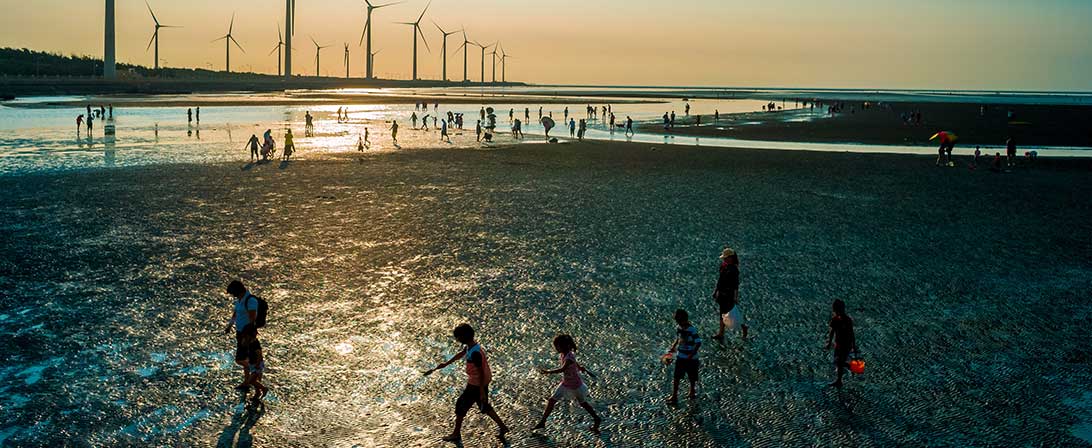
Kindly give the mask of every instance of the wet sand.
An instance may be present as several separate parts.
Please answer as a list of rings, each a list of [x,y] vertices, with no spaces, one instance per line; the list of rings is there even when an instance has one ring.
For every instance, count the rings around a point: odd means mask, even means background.
[[[986,104],[985,115],[980,114],[981,103],[904,102],[885,103],[863,110],[861,102],[845,102],[845,110],[832,117],[825,114],[826,107],[816,107],[815,112],[804,114],[792,111],[760,112],[724,116],[714,124],[712,111],[701,109],[701,101],[695,101],[691,117],[677,116],[674,134],[708,137],[726,137],[750,140],[913,145],[933,145],[927,139],[939,130],[950,130],[960,137],[957,148],[966,149],[975,145],[1002,146],[1011,134],[1023,145],[1092,147],[1092,106]],[[899,115],[915,111],[922,112],[922,124],[905,124]],[[663,132],[662,123],[644,123],[638,128],[645,132]],[[786,121],[789,117],[808,116],[815,118],[808,121]],[[701,113],[703,125],[694,127],[695,115]],[[1013,119],[1007,118],[1010,110],[1014,113]],[[786,106],[793,107],[791,99]]]
[[[1004,174],[934,167],[927,156],[710,149],[590,142],[559,145],[536,144],[485,150],[409,150],[276,164],[170,165],[0,177],[0,290],[0,404],[0,432],[6,445],[435,446],[450,427],[452,404],[465,380],[459,366],[422,378],[420,372],[456,351],[449,328],[465,320],[477,326],[495,372],[494,405],[512,427],[511,446],[757,446],[1086,445],[1073,429],[1092,422],[1092,353],[1087,342],[1092,277],[1092,160],[1048,160]],[[706,338],[699,400],[668,407],[669,373],[656,360],[673,338],[671,314],[679,306],[690,309],[703,336],[716,330],[710,293],[716,279],[716,256],[725,243],[741,252],[742,300],[754,339],[720,346]],[[244,407],[232,392],[231,339],[221,333],[229,305],[222,286],[239,275],[271,303],[270,325],[263,332],[271,394],[264,408]],[[605,419],[603,435],[591,435],[582,409],[561,406],[542,435],[528,433],[558,379],[533,374],[533,367],[555,363],[548,341],[560,330],[576,335],[579,360],[600,376],[589,382],[593,402]],[[847,300],[868,369],[841,391],[829,389],[829,355],[821,350],[830,300]],[[488,421],[472,410],[465,433],[466,446],[497,446]]]

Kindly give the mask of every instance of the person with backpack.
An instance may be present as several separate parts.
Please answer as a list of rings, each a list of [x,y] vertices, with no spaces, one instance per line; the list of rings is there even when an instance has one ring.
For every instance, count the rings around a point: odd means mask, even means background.
[[[243,368],[243,382],[235,388],[242,391],[249,391],[248,378],[249,367],[248,360],[249,340],[246,335],[251,332],[257,338],[257,329],[264,326],[267,307],[265,301],[250,293],[241,281],[233,280],[226,288],[227,293],[235,298],[233,312],[225,327],[225,333],[230,333],[234,326],[236,341],[235,362]]]

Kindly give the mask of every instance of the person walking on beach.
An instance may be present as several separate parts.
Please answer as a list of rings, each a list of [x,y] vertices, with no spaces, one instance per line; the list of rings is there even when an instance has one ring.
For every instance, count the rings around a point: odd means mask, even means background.
[[[678,390],[680,381],[684,376],[688,378],[690,386],[688,397],[692,399],[696,398],[696,386],[700,364],[698,357],[698,352],[701,346],[702,342],[697,329],[690,323],[688,312],[682,309],[677,309],[674,316],[677,325],[676,332],[676,338],[666,356],[675,355],[675,366],[673,376],[672,393],[668,400],[668,404],[678,404]]]
[[[418,117],[415,111],[411,115],[411,123],[412,129],[417,129],[417,123]]]
[[[744,321],[739,304],[739,291],[740,277],[738,256],[733,249],[725,247],[720,257],[719,277],[713,295],[718,307],[719,331],[712,337],[719,342],[723,342],[725,328],[730,328],[734,331],[741,331],[742,339],[747,339],[748,327]]]
[[[519,119],[515,119],[513,129],[513,137],[519,139],[523,138],[522,127],[522,121]]]
[[[670,120],[669,115],[666,111],[662,117],[663,123],[663,125],[665,132],[670,130]]]
[[[482,121],[486,120],[485,119],[486,114],[485,109],[486,108],[482,107],[479,112],[481,122]]]
[[[575,137],[576,129],[576,124],[575,119],[569,119],[569,123],[570,137]]]
[[[90,118],[92,116],[92,112],[91,107],[88,103],[86,106],[86,116]]]
[[[538,117],[541,118],[542,118],[543,114],[543,108],[541,105],[538,110]]]
[[[193,119],[193,113],[192,108],[188,108],[187,111],[187,122],[192,125]]]
[[[428,120],[430,116],[429,114],[425,114],[422,118],[422,130],[427,131],[429,130],[428,124]]]
[[[628,116],[627,115],[625,127],[626,125],[626,136],[629,137],[634,135],[633,122],[632,117]]]
[[[481,141],[482,131],[482,124],[481,120],[478,120],[476,124],[475,133],[476,131],[476,141]]]
[[[719,121],[719,110],[717,109],[715,109],[714,116],[714,123],[720,122]]]
[[[196,121],[199,125],[200,121],[200,106],[196,107],[196,111],[195,115]]]
[[[397,144],[397,140],[398,124],[396,121],[392,121],[392,124],[390,129],[391,131],[392,141],[396,144]]]
[[[284,138],[284,149],[282,159],[283,161],[287,162],[290,158],[294,151],[294,137],[292,133],[291,129],[287,129]]]
[[[445,141],[445,138],[448,143],[451,143],[451,140],[448,134],[448,124],[446,120],[441,120],[441,132],[440,141]]]
[[[88,116],[86,120],[87,130],[87,135],[89,138],[92,137],[93,131],[93,127],[94,117],[90,116]]]
[[[578,140],[583,140],[587,129],[587,123],[585,119],[581,119],[578,125],[578,130],[577,132]]]
[[[365,127],[364,130],[363,140],[366,145],[370,145],[369,136],[369,131],[367,127]]]
[[[609,129],[612,134],[613,134],[616,126],[616,118],[614,114],[610,112],[609,117]]]
[[[569,121],[569,117],[568,119],[569,113],[569,108],[566,106],[564,109],[564,121]]]
[[[76,121],[77,125],[77,137],[79,138],[80,136],[84,121],[84,116],[85,115],[81,114],[77,117]]]
[[[825,350],[831,349],[833,342],[834,356],[834,363],[836,378],[834,382],[829,384],[833,387],[840,388],[843,384],[844,369],[848,367],[850,354],[858,352],[853,325],[853,321],[846,312],[846,305],[842,300],[838,299],[832,303],[832,317],[830,321]]]
[[[256,338],[257,332],[257,316],[259,308],[259,299],[251,293],[240,280],[233,280],[226,288],[227,293],[234,298],[232,314],[225,327],[225,333],[230,333],[234,327],[236,340],[235,362],[243,368],[243,380],[235,389],[246,391],[250,388],[247,384],[249,378],[248,343],[247,335],[253,331]]]
[[[688,116],[689,116],[690,109],[690,105],[689,103],[685,103],[685,115]]]
[[[363,136],[358,136],[358,143],[357,148],[358,152],[364,152],[365,148],[364,139],[363,141]]]
[[[525,120],[528,121],[529,121],[530,117],[530,112],[529,107],[525,107]]]
[[[1014,140],[1011,136],[1006,139],[1006,154],[1007,160],[1006,162],[1007,166],[1011,167],[1015,166],[1015,162],[1017,153],[1017,148]]]
[[[461,432],[463,420],[470,409],[476,404],[481,412],[487,415],[497,424],[499,433],[498,437],[503,440],[505,435],[509,430],[489,402],[488,388],[492,378],[487,355],[481,344],[476,341],[474,329],[468,324],[463,323],[456,327],[453,331],[453,335],[456,341],[463,345],[462,349],[448,360],[425,372],[426,376],[455,362],[460,359],[465,360],[465,369],[467,376],[467,384],[464,390],[455,402],[455,412],[456,416],[452,434],[443,438],[444,441],[457,443],[461,441]]]
[[[251,163],[258,159],[259,155],[259,141],[256,134],[252,134],[252,135],[245,146],[249,146],[250,150],[250,157]]]
[[[540,368],[539,372],[545,375],[562,374],[562,380],[557,386],[553,394],[547,401],[547,405],[539,422],[532,430],[544,429],[548,418],[558,402],[567,402],[574,399],[593,419],[592,432],[598,433],[602,421],[588,401],[588,389],[580,375],[581,371],[593,377],[596,377],[577,362],[575,357],[576,345],[574,339],[569,334],[561,334],[554,338],[553,347],[560,356],[561,366],[551,370]]]

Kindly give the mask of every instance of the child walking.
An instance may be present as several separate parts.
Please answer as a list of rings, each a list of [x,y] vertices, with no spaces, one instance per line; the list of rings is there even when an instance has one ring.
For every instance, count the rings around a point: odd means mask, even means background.
[[[580,371],[596,377],[576,361],[575,357],[576,345],[574,339],[569,335],[563,334],[554,338],[553,346],[560,356],[561,367],[552,370],[540,369],[541,374],[562,374],[562,381],[558,385],[553,395],[548,399],[546,408],[540,421],[533,429],[544,429],[547,419],[554,409],[555,405],[560,401],[575,400],[594,420],[591,430],[597,434],[602,420],[587,401],[588,390],[580,375]]]
[[[669,355],[677,353],[673,377],[673,383],[672,394],[668,400],[668,404],[677,404],[679,383],[684,376],[688,377],[690,386],[688,398],[692,399],[696,398],[696,386],[700,364],[698,353],[702,343],[697,330],[690,322],[688,312],[682,309],[677,309],[674,316],[677,326],[675,340],[668,352]]]
[[[257,328],[251,327],[246,336],[247,340],[247,376],[244,385],[249,386],[253,385],[255,389],[253,400],[258,401],[262,400],[268,392],[268,388],[261,383],[265,369],[264,358],[261,346],[257,336]]]
[[[834,362],[836,374],[836,380],[829,385],[838,388],[842,387],[844,370],[848,365],[850,353],[858,353],[853,326],[853,320],[847,315],[845,302],[837,298],[832,305],[832,317],[830,321],[826,344],[824,348],[828,350],[832,348],[832,341],[834,350]]]
[[[498,435],[502,440],[509,429],[503,422],[488,401],[488,387],[491,380],[491,372],[485,351],[475,339],[474,329],[468,324],[461,324],[453,329],[453,337],[464,347],[450,359],[425,372],[426,376],[453,363],[459,359],[465,360],[465,368],[467,375],[467,384],[464,390],[455,402],[455,411],[456,417],[452,434],[443,438],[444,441],[457,443],[461,441],[461,429],[464,418],[471,407],[477,404],[480,410],[496,422],[498,426]]]

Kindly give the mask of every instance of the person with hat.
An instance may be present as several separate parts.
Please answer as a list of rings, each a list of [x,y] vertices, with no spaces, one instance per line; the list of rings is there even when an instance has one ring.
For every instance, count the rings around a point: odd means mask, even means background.
[[[718,319],[720,323],[718,333],[712,337],[719,342],[723,342],[724,334],[726,327],[736,331],[740,331],[743,339],[747,339],[748,327],[743,318],[739,303],[739,263],[738,256],[733,249],[725,246],[720,257],[719,278],[713,296],[718,305]]]

